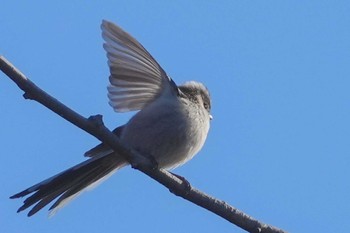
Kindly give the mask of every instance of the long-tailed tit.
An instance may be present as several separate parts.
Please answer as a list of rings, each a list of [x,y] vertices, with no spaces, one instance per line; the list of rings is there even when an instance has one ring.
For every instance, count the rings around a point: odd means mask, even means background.
[[[179,86],[170,78],[145,48],[130,35],[119,27],[108,21],[103,21],[101,26],[105,42],[104,47],[107,53],[110,72],[108,91],[109,103],[116,112],[139,111],[130,119],[128,123],[117,128],[113,132],[118,135],[121,141],[144,155],[151,156],[156,162],[159,168],[172,169],[183,164],[192,158],[202,148],[208,133],[211,117],[210,113],[211,103],[208,90],[203,84],[191,81]],[[50,208],[53,213],[88,187],[94,186],[128,164],[122,156],[105,144],[103,143],[84,153],[89,159],[10,197],[17,198],[33,194],[24,200],[24,204],[18,209],[18,213],[33,205],[27,216],[31,216],[55,199],[58,198]]]

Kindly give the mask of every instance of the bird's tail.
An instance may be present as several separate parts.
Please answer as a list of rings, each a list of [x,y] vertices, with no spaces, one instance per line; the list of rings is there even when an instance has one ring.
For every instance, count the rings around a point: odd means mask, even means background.
[[[57,210],[65,205],[84,190],[95,187],[99,183],[106,179],[116,171],[127,164],[127,162],[114,153],[111,153],[106,155],[96,156],[89,159],[58,174],[20,192],[10,197],[11,199],[16,198],[23,197],[31,193],[34,193],[23,201],[23,205],[19,208],[17,212],[23,211],[34,204],[33,208],[29,211],[28,216],[31,216],[47,205],[56,198],[59,197],[54,204],[50,207],[50,214],[54,214]]]

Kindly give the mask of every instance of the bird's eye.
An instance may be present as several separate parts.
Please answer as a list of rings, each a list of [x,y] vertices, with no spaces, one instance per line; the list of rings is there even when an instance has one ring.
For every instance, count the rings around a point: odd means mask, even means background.
[[[204,108],[207,110],[209,110],[209,104],[207,103],[203,103]]]

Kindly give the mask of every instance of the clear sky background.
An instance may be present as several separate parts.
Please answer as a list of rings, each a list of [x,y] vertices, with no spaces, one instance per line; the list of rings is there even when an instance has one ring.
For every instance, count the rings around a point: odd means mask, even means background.
[[[212,97],[212,113],[214,117],[206,144],[198,156],[175,172],[187,178],[192,185],[211,195],[224,200],[257,219],[292,232],[348,232],[350,212],[350,142],[350,1],[224,1],[31,1],[5,1],[0,6],[0,54],[4,55],[35,83],[52,95],[85,116],[103,114],[106,125],[111,129],[126,122],[132,114],[115,114],[107,102],[106,89],[109,74],[99,26],[103,18],[117,23],[139,40],[178,84],[191,80],[201,81],[210,89]],[[12,233],[37,232],[53,233],[88,232],[244,232],[213,214],[169,193],[165,188],[136,170],[125,168],[95,189],[82,195],[60,211],[52,218],[47,218],[47,207],[31,218],[26,217],[27,212],[16,214],[23,200],[9,200],[9,196],[84,160],[83,153],[98,143],[96,139],[57,116],[36,102],[24,100],[18,87],[1,73],[0,84],[1,129],[0,134],[1,151],[0,232]]]

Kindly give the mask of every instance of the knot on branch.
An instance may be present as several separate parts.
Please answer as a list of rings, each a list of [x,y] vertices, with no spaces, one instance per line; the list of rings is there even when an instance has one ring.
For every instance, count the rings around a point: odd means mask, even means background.
[[[98,128],[104,127],[103,118],[104,117],[100,114],[96,114],[98,115],[93,115],[88,118],[89,121]]]
[[[192,189],[192,187],[189,181],[185,178],[184,177],[174,173],[170,172],[170,173],[181,181],[181,186],[176,186],[172,188],[169,188],[169,191],[177,196],[179,196],[184,197],[189,195]]]
[[[34,99],[32,95],[30,93],[26,92],[23,94],[24,99],[34,100],[32,99]]]

